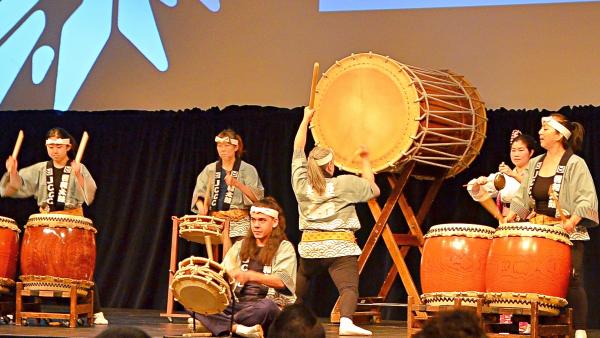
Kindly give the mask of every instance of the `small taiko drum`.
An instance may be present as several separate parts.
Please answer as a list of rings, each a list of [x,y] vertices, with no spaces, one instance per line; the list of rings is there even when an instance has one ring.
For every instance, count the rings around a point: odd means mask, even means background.
[[[447,70],[430,70],[400,63],[388,57],[372,53],[358,53],[338,61],[325,72],[317,84],[314,103],[316,112],[311,124],[312,135],[317,145],[332,148],[335,154],[334,159],[335,165],[348,172],[361,173],[362,163],[355,151],[362,145],[366,145],[370,152],[371,166],[375,172],[387,171],[396,172],[402,171],[405,164],[411,161],[416,162],[412,175],[416,178],[431,179],[442,177],[453,177],[469,166],[478,155],[485,137],[487,121],[485,107],[477,90],[462,76]]]
[[[19,247],[19,235],[20,231],[16,222],[12,219],[0,216],[0,293],[8,293],[15,284],[15,279],[18,255]]]
[[[225,271],[222,265],[216,262],[203,257],[196,257],[192,256],[181,261],[175,274],[172,282],[171,287],[175,299],[187,309],[196,312],[203,314],[214,314],[222,312],[230,303],[231,299],[231,286],[233,281]]]
[[[210,237],[211,243],[216,244],[222,243],[222,239],[223,225],[226,220],[211,216],[188,215],[181,217],[179,225],[179,236],[189,241],[200,243],[205,243],[206,236]]]
[[[532,224],[525,223],[509,223],[499,226],[495,233],[490,249],[486,271],[486,303],[492,307],[519,308],[530,308],[532,301],[537,301],[540,313],[550,315],[557,315],[562,307],[566,306],[566,297],[571,269],[571,244],[568,234],[561,228],[557,226]]]
[[[84,295],[93,285],[93,276],[95,267],[96,251],[95,237],[96,231],[90,219],[78,216],[59,214],[32,214],[26,224],[22,243],[20,260],[21,272],[20,278],[23,282],[25,290],[47,290],[68,291],[74,283],[77,287],[77,293]]]
[[[421,298],[425,304],[434,305],[452,305],[457,297],[461,297],[463,305],[475,306],[478,298],[483,298],[485,290],[485,276],[486,262],[495,229],[487,226],[468,224],[442,224],[431,227],[426,235],[422,254],[420,275],[423,294]]]

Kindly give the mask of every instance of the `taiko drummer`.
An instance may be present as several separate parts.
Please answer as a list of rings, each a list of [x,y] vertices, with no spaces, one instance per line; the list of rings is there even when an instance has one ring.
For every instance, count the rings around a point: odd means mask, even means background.
[[[250,220],[248,210],[253,203],[263,198],[264,194],[264,189],[255,167],[241,159],[244,151],[244,146],[241,136],[231,129],[227,129],[220,132],[215,138],[219,159],[215,162],[208,164],[198,175],[192,198],[191,210],[201,215],[211,215],[221,218],[229,219],[229,229],[223,230],[224,244],[223,251],[225,254],[233,242],[240,240],[247,234],[250,227]],[[225,239],[231,238],[231,242]]]

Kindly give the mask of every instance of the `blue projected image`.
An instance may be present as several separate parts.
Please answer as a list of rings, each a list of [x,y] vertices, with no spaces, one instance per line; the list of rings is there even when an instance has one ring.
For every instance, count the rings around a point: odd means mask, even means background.
[[[599,0],[319,0],[319,11],[324,12],[347,11],[385,10],[400,9],[440,8],[458,7],[493,6],[512,5],[535,4],[566,3],[585,2],[596,2]]]

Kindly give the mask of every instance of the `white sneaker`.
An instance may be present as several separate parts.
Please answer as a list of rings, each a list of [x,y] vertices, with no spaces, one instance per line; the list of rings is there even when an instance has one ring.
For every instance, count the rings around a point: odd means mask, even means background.
[[[346,317],[340,318],[339,335],[342,336],[371,336],[372,332],[368,330],[359,327],[355,325],[351,319]]]
[[[108,325],[109,323],[107,319],[104,316],[103,312],[98,312],[93,315],[94,319],[94,324],[97,325]]]
[[[575,331],[575,338],[587,338],[587,334],[585,330],[582,330],[580,329]]]
[[[240,336],[248,338],[264,338],[264,333],[262,328],[260,324],[255,325],[251,327],[243,326],[245,325],[236,324],[236,328],[235,333]]]

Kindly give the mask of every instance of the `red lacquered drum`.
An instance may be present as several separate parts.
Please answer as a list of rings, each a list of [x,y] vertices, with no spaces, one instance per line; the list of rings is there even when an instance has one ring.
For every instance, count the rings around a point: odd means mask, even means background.
[[[495,229],[487,226],[467,224],[442,224],[431,227],[425,237],[420,272],[423,295],[421,297],[424,303],[432,305],[453,305],[455,297],[462,297],[464,305],[475,305],[478,297],[483,297],[485,290],[485,275],[486,261]]]
[[[225,271],[222,265],[216,262],[203,257],[196,257],[192,256],[179,262],[179,267],[174,276],[171,286],[175,299],[187,309],[193,311],[203,314],[214,314],[222,312],[229,304],[231,300],[231,290],[232,280]]]
[[[528,223],[508,223],[500,226],[496,231],[489,253],[486,274],[486,303],[494,307],[529,308],[533,300],[538,301],[540,311],[545,314],[556,315],[567,303],[565,299],[569,282],[569,276],[571,269],[571,244],[568,234],[561,228],[557,226],[532,224]]]
[[[78,293],[85,294],[93,284],[92,280],[95,266],[96,250],[95,237],[96,231],[91,220],[84,217],[60,214],[32,214],[25,227],[20,258],[21,274],[20,278],[24,283],[24,288],[31,290],[55,290],[66,291],[70,289],[71,284],[76,284],[78,288]]]
[[[224,219],[209,216],[193,215],[187,215],[182,217],[179,226],[179,236],[189,241],[200,243],[205,243],[206,236],[209,236],[212,244],[217,244],[222,243],[222,236]]]
[[[19,235],[20,231],[15,221],[12,219],[0,216],[0,293],[9,293],[9,289],[15,285],[15,278],[19,246]]]

